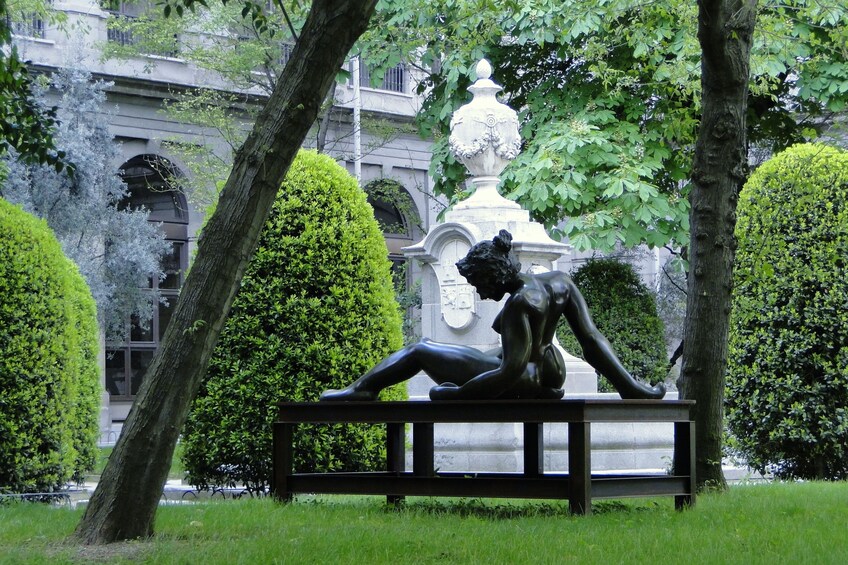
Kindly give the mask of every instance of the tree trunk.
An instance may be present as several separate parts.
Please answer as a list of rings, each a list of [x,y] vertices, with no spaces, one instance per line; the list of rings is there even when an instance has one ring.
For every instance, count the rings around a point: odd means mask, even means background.
[[[734,233],[738,194],[747,176],[746,121],[750,50],[756,15],[756,0],[700,0],[698,35],[702,51],[702,116],[693,165],[690,222],[691,234],[685,338],[681,382],[681,397],[695,400],[696,444],[696,476],[699,487],[726,488],[722,470],[723,408],[732,277],[736,244]]]
[[[281,182],[318,113],[324,97],[355,40],[365,30],[377,0],[315,0],[289,62],[247,140],[236,155],[233,167],[217,206],[198,243],[198,251],[160,349],[156,353],[118,441],[74,536],[83,543],[106,543],[152,535],[154,518],[179,434],[208,365],[214,347]]]

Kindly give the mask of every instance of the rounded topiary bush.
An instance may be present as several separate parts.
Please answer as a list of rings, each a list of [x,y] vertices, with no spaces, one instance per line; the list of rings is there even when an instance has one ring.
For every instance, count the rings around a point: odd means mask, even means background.
[[[71,478],[79,478],[94,466],[95,459],[99,394],[98,344],[99,340],[95,303],[85,282],[74,264],[64,256],[58,242],[47,224],[0,198],[0,492],[43,492],[62,487]]]
[[[631,265],[614,259],[591,259],[572,272],[572,279],[584,297],[597,327],[609,341],[625,368],[635,377],[652,385],[663,381],[667,373],[667,366],[663,323],[658,314],[654,295],[641,281]],[[564,318],[557,327],[557,336],[562,346],[572,355],[582,356],[581,348]],[[599,391],[615,391],[605,378],[599,380]]]
[[[760,166],[746,183],[740,198],[736,231],[738,242],[730,332],[726,400],[732,448],[758,471],[772,470],[778,477],[848,479],[848,266],[848,151],[816,144],[802,144],[786,150]]]
[[[251,260],[214,353],[212,363],[185,426],[183,458],[190,483],[199,487],[240,484],[252,490],[263,490],[269,483],[271,467],[271,427],[279,401],[317,401],[323,389],[344,387],[391,352],[402,346],[401,317],[394,296],[387,249],[373,213],[355,179],[330,157],[302,150],[289,170]],[[384,430],[376,426],[302,426],[294,444],[295,468],[322,470],[364,470],[384,465]],[[403,398],[403,387],[384,392],[384,398]]]
[[[71,421],[72,440],[76,451],[76,459],[72,479],[77,482],[83,481],[84,474],[94,469],[99,452],[97,444],[100,431],[98,420],[102,388],[100,377],[100,328],[98,323],[96,303],[84,278],[76,269],[72,262],[68,260],[68,265],[73,271],[70,277],[69,293],[65,296],[69,307],[75,312],[73,332],[78,344],[72,348],[79,353],[72,358],[77,367],[68,371],[69,375],[78,375],[71,383],[76,389],[67,400],[67,408],[72,410]]]

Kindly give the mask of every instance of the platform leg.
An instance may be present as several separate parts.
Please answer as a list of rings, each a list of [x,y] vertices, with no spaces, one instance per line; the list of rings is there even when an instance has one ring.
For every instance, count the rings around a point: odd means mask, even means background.
[[[568,461],[569,475],[569,509],[574,514],[591,514],[591,447],[590,424],[585,422],[569,422],[568,427],[568,451],[569,457]]]
[[[387,452],[387,472],[399,474],[404,472],[405,468],[405,424],[401,423],[387,423]],[[404,500],[405,496],[388,494],[387,497],[387,503],[393,505],[398,505]]]
[[[413,423],[413,472],[414,476],[431,477],[435,475],[434,464],[434,423]]]
[[[273,426],[272,439],[273,456],[271,493],[274,498],[281,502],[290,502],[292,498],[292,493],[289,487],[288,477],[293,473],[293,424],[276,422]]]
[[[674,431],[673,474],[677,476],[688,476],[688,494],[675,496],[675,508],[679,510],[694,506],[696,495],[695,458],[695,423],[691,421],[675,422]]]
[[[544,453],[543,430],[543,424],[535,422],[523,422],[524,442],[524,449],[523,453],[524,461],[524,475],[528,477],[538,477],[543,473],[544,467]]]

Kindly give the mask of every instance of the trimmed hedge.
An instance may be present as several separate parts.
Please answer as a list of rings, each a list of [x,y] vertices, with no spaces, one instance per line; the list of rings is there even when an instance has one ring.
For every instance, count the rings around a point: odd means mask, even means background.
[[[848,479],[848,265],[848,152],[819,144],[795,145],[760,166],[749,179],[741,194],[736,231],[738,242],[730,332],[726,401],[731,447],[759,472],[771,470],[780,478]]]
[[[356,180],[331,158],[311,151],[301,151],[287,174],[220,337],[208,372],[184,429],[184,461],[190,483],[198,487],[243,485],[254,492],[268,487],[271,470],[271,427],[279,401],[316,401],[323,389],[344,387],[402,344],[400,311],[394,299],[390,267],[382,233]],[[312,426],[299,431],[294,448],[296,469],[361,470],[384,466],[384,430],[379,427],[348,426],[340,427]],[[384,393],[384,397],[398,399],[405,397],[403,386]]]
[[[57,240],[45,222],[0,199],[0,492],[46,492],[63,487],[71,478],[80,479],[95,463],[100,391],[98,352],[99,335],[95,303],[85,282],[74,264],[65,257]]]
[[[656,299],[649,289],[644,285],[631,265],[614,259],[591,259],[571,273],[572,279],[584,297],[597,327],[609,341],[625,368],[636,378],[652,385],[663,382],[667,373],[667,364],[663,322],[657,314]],[[562,346],[573,355],[582,357],[582,350],[564,318],[558,325],[557,336]],[[599,377],[599,390],[609,392],[616,390],[603,377]]]

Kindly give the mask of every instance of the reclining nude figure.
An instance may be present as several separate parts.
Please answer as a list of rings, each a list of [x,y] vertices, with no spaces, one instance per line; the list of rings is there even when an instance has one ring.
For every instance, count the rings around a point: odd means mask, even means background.
[[[512,251],[512,235],[504,229],[491,241],[483,241],[473,246],[465,257],[456,263],[459,272],[475,288],[482,299],[501,300],[506,294],[510,295],[493,324],[493,329],[500,334],[502,347],[498,350],[483,352],[468,346],[440,343],[424,339],[390,355],[345,389],[324,391],[321,401],[359,401],[376,400],[380,391],[389,386],[402,382],[422,371],[438,384],[429,393],[431,400],[476,399],[561,399],[566,376],[564,360],[552,342],[559,319],[564,316],[581,345],[585,360],[610,381],[624,399],[660,399],[666,394],[664,385],[648,386],[638,381],[624,368],[607,340],[594,325],[582,295],[569,277],[558,271],[535,274],[520,274],[520,264]]]

